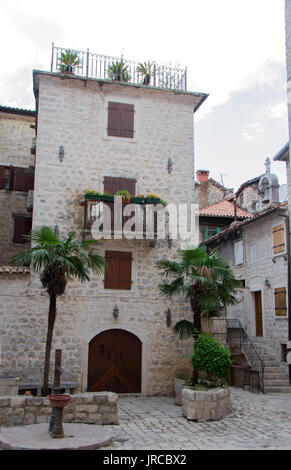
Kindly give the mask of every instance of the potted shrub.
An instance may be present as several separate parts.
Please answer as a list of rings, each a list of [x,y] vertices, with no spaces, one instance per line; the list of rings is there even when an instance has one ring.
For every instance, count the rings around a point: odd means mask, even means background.
[[[70,50],[66,50],[65,52],[62,52],[59,61],[59,71],[63,73],[74,74],[75,69],[80,65],[80,60],[77,53],[74,52]]]
[[[187,387],[182,390],[182,399],[183,413],[188,419],[200,421],[213,420],[218,420],[231,412],[230,390],[225,385],[232,363],[230,356],[229,350],[221,345],[218,341],[209,334],[200,333],[195,340],[194,351],[190,358],[190,365],[199,372],[203,372],[206,375],[207,381],[203,383],[199,383],[192,387]]]
[[[136,70],[136,71],[144,76],[142,84],[145,85],[149,85],[150,83],[151,78],[152,74],[152,68],[153,64],[149,61],[147,62],[139,63]]]
[[[131,193],[130,195],[129,191],[125,190],[120,190],[115,193],[115,196],[120,196],[122,197],[122,201],[125,202],[130,202],[131,200]]]
[[[129,82],[131,78],[128,72],[128,65],[127,65],[122,62],[116,61],[117,62],[112,62],[107,71],[108,75],[108,77],[112,80],[118,81]]]
[[[104,191],[104,192],[101,197],[101,200],[104,202],[114,202],[114,196],[109,194],[107,191]]]

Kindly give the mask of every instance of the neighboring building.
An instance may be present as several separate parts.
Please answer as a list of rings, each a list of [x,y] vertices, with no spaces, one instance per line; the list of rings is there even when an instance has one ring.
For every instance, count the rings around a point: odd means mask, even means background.
[[[235,221],[241,221],[253,217],[248,212],[235,205],[234,201],[224,200],[205,207],[199,210],[199,221],[200,241],[206,240],[214,235],[219,233],[223,230],[230,226],[231,223]]]
[[[34,180],[34,144],[33,139],[35,135],[35,131],[32,126],[35,124],[35,112],[27,110],[0,106],[0,215],[0,265],[8,264],[11,257],[22,251],[26,247],[24,235],[30,231],[32,223],[32,207]]]
[[[196,173],[195,191],[197,203],[199,204],[200,209],[225,199],[229,196],[233,194],[233,189],[226,188],[221,184],[215,180],[209,177],[209,170],[197,170]]]
[[[194,203],[194,136],[193,115],[207,95],[186,91],[178,75],[176,85],[166,81],[165,68],[163,68],[163,82],[149,86],[110,80],[105,77],[88,76],[88,67],[86,76],[34,70],[33,75],[37,117],[36,159],[33,207],[33,226],[48,225],[58,230],[62,238],[75,231],[78,239],[90,236],[90,218],[101,212],[103,205],[85,202],[85,192],[90,189],[113,194],[118,190],[127,190],[132,194],[157,194],[169,203]],[[111,390],[119,392],[140,392],[147,395],[165,395],[173,393],[174,374],[190,369],[188,358],[192,348],[192,341],[182,342],[171,333],[174,322],[191,316],[189,306],[183,299],[166,302],[159,294],[158,285],[162,281],[155,262],[175,255],[167,240],[141,239],[127,239],[123,236],[119,239],[101,239],[96,250],[107,260],[107,269],[102,277],[92,276],[91,282],[84,285],[71,280],[64,296],[58,299],[58,313],[54,332],[53,351],[57,346],[63,350],[63,381],[76,382],[77,390]],[[19,375],[22,383],[34,382],[42,376],[48,305],[47,296],[35,276],[19,275],[0,271],[2,327],[4,331],[0,370],[2,374]],[[12,309],[10,295],[12,290],[14,296]],[[98,57],[92,54],[92,62]],[[175,78],[172,69],[171,80]]]
[[[258,193],[258,189],[259,177],[257,177],[247,181],[243,183],[235,193],[237,205],[243,209],[247,210],[250,213],[255,213],[258,209],[257,205],[259,197]]]
[[[220,255],[227,260],[237,279],[241,281],[241,286],[237,293],[238,304],[232,306],[227,306],[226,313],[228,318],[240,320],[267,363],[265,371],[265,391],[290,391],[287,372],[286,353],[288,334],[288,256],[286,216],[287,212],[287,203],[281,204],[278,199],[278,193],[277,178],[272,174],[267,166],[267,171],[259,178],[258,189],[262,193],[258,195],[258,206],[260,210],[250,218],[243,221],[234,223],[228,228],[213,236],[204,242],[208,250],[218,248]]]

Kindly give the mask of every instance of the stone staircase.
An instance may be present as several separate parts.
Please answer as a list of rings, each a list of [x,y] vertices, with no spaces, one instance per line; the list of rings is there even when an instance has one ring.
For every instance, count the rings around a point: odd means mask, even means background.
[[[289,383],[288,373],[284,373],[281,367],[272,350],[271,346],[265,343],[263,339],[254,338],[253,342],[258,350],[265,364],[264,377],[264,387],[265,393],[291,393],[291,387]]]

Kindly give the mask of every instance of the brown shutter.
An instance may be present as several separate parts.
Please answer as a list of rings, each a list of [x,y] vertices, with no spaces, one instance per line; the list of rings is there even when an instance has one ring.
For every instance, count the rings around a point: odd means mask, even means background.
[[[9,171],[9,189],[11,189],[12,191],[14,184],[14,168],[11,164],[10,166]]]
[[[125,289],[130,290],[131,288],[131,271],[132,253],[130,252],[119,252],[119,279],[118,288],[121,289]]]
[[[104,286],[105,288],[114,289],[131,289],[131,270],[132,252],[105,251],[105,259],[107,266],[105,271]]]
[[[136,193],[136,179],[128,178],[119,178],[120,191],[121,190],[128,190],[131,195],[135,195]]]
[[[108,118],[107,135],[116,136],[120,136],[121,134],[121,130],[122,108],[122,103],[110,102],[108,104]]]
[[[283,225],[279,225],[275,227],[274,226],[272,230],[273,238],[273,253],[275,254],[286,251],[285,250],[284,230],[284,226]]]
[[[113,195],[118,191],[120,190],[120,178],[113,177],[109,177],[105,176],[104,179],[104,191],[108,192],[109,194]]]
[[[0,189],[5,189],[5,178],[6,170],[5,166],[0,166]]]
[[[27,186],[26,182],[27,178],[26,177],[25,168],[21,168],[15,167],[14,170],[14,174],[13,189],[17,191],[27,191]]]
[[[122,104],[122,120],[121,137],[125,137],[132,138],[134,137],[134,105],[128,104]]]
[[[286,292],[286,288],[277,288],[274,290],[275,300],[275,316],[285,316],[287,315]]]

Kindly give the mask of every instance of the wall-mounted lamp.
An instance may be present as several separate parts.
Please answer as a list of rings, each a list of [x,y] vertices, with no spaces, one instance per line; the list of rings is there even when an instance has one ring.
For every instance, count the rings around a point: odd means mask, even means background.
[[[273,257],[272,260],[275,265],[276,262],[276,258]]]
[[[266,277],[265,282],[266,287],[269,287],[267,288],[271,287],[271,283],[270,282]]]
[[[170,308],[169,307],[166,311],[166,323],[167,327],[170,327],[172,321],[172,317]]]
[[[64,147],[61,145],[59,148],[59,158],[60,162],[63,162],[64,156]]]
[[[288,258],[287,254],[284,254],[283,257],[286,262],[288,259]]]
[[[119,309],[116,304],[113,310],[113,315],[115,319],[117,319],[119,315]]]
[[[168,161],[168,173],[171,174],[173,165],[173,162],[171,158],[169,156]]]

